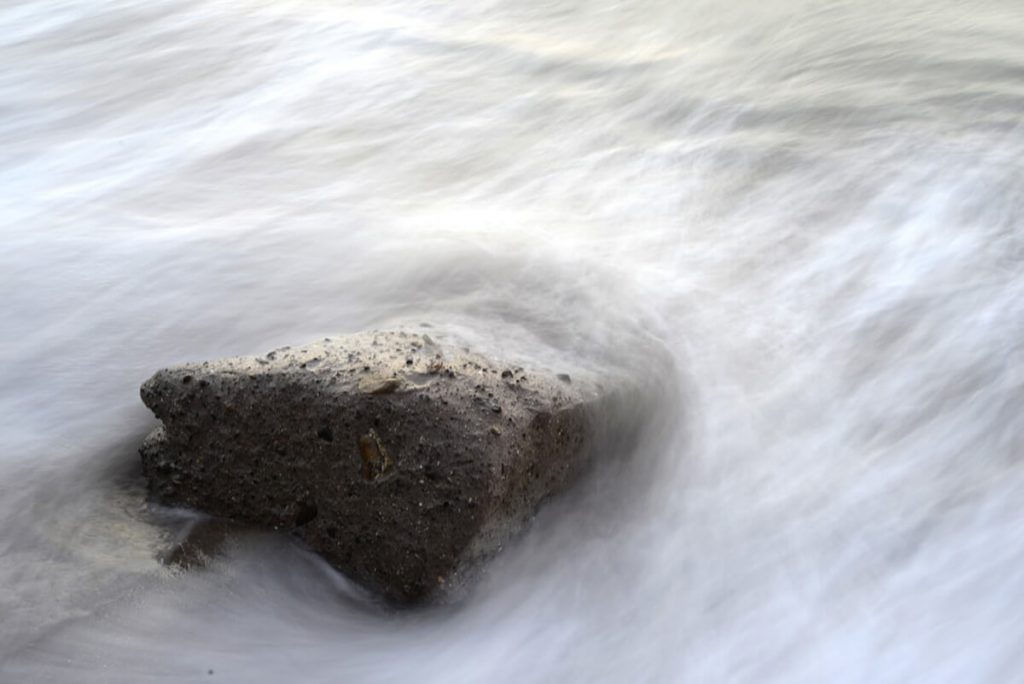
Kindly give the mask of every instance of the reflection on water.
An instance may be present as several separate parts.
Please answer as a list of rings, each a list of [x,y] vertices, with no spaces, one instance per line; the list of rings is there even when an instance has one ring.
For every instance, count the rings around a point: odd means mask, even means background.
[[[87,3],[12,0],[0,8],[0,332],[0,673],[4,682],[335,681],[1014,681],[1024,670],[1021,598],[1024,277],[1024,168],[1024,13],[1015,0],[962,3],[692,2],[350,2],[234,0]],[[133,450],[151,423],[136,388],[155,368],[179,361],[254,352],[337,333],[424,319],[485,331],[514,346],[632,370],[660,407],[640,447],[546,508],[526,537],[504,553],[468,601],[457,607],[397,614],[382,609],[298,545],[273,534],[212,531],[208,546],[179,546],[197,518],[145,506]]]

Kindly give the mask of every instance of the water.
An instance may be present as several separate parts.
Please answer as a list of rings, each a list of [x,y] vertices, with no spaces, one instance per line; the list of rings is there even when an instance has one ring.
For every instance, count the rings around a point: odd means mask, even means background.
[[[7,682],[720,682],[1024,682],[1024,370],[1024,9],[1017,0],[835,3],[822,1],[332,2],[321,0],[6,1],[0,9],[0,582],[0,680]],[[564,354],[630,365],[654,392],[661,409],[629,466],[611,466],[544,511],[527,537],[504,554],[470,600],[454,609],[397,615],[366,604],[345,581],[288,540],[265,534],[233,534],[205,567],[182,571],[156,559],[188,522],[144,507],[134,449],[152,421],[137,399],[138,383],[163,364],[267,349],[400,320],[438,320],[538,339]]]

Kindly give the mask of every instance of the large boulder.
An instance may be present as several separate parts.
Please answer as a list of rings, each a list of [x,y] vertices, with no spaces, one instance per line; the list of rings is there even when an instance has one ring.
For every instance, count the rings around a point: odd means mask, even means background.
[[[207,513],[270,528],[293,530],[332,565],[360,583],[394,601],[406,603],[449,596],[531,519],[540,501],[578,477],[606,438],[617,404],[625,399],[621,382],[598,381],[576,368],[569,374],[496,362],[442,336],[401,331],[363,333],[270,352],[266,355],[183,365],[159,371],[141,387],[142,399],[161,421],[141,447],[142,463],[152,496],[162,503],[192,506]]]

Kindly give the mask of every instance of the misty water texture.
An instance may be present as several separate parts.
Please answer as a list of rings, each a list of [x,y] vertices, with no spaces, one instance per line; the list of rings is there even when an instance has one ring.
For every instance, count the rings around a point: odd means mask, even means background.
[[[865,2],[762,0],[348,2],[321,0],[8,0],[0,6],[0,598],[0,680],[7,682],[1024,682],[1024,273],[1024,8],[1018,0]],[[136,392],[150,372],[174,362],[248,353],[395,322],[447,322],[594,365],[625,364],[646,385],[659,408],[641,443],[544,510],[527,536],[503,554],[468,601],[455,608],[403,614],[381,609],[291,540],[263,533],[234,533],[203,567],[184,570],[157,560],[191,522],[187,515],[146,508],[134,450],[152,423]]]

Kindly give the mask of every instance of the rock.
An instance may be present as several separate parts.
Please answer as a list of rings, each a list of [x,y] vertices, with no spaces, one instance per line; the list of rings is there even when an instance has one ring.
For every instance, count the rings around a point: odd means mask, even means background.
[[[159,371],[141,387],[142,399],[161,421],[139,450],[151,495],[162,503],[195,507],[213,515],[270,528],[292,530],[337,569],[392,601],[407,603],[452,597],[476,571],[529,521],[541,500],[578,478],[601,443],[619,394],[604,389],[585,372],[574,368],[571,384],[565,375],[498,363],[450,342],[432,329],[434,337],[406,332],[363,333],[275,351],[264,356],[188,364]]]

